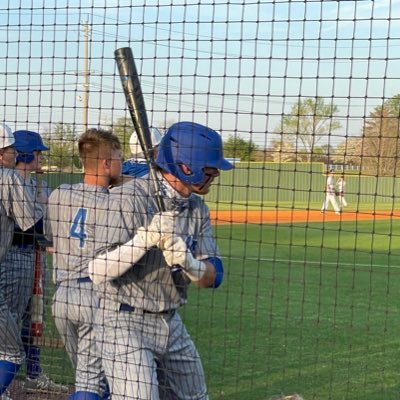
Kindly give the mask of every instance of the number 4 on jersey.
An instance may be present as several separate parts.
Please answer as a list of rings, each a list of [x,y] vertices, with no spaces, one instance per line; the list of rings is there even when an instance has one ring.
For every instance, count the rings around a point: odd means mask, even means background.
[[[74,218],[73,223],[71,227],[70,234],[71,238],[75,238],[80,240],[79,245],[80,249],[85,247],[85,241],[87,238],[87,234],[85,231],[85,226],[87,215],[87,209],[85,208],[80,208],[77,212]]]

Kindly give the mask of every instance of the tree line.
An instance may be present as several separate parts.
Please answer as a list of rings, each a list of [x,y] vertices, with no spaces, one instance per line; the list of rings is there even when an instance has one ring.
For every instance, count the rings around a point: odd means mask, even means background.
[[[279,162],[322,162],[326,164],[355,165],[363,174],[379,176],[396,176],[400,170],[400,161],[398,157],[400,148],[400,93],[372,110],[365,118],[360,133],[348,132],[342,141],[335,147],[330,143],[342,126],[338,118],[339,108],[332,103],[327,103],[322,97],[301,99],[293,106],[288,114],[283,116],[273,132],[275,139],[265,148],[261,148],[252,140],[246,140],[239,134],[230,136],[224,142],[225,157],[238,159],[242,161]],[[43,132],[44,141],[52,150],[46,155],[48,165],[63,171],[73,171],[81,168],[77,148],[78,133],[72,124],[57,123],[51,132]],[[111,128],[121,140],[125,158],[130,158],[129,139],[133,129],[130,119],[122,117],[104,128]]]

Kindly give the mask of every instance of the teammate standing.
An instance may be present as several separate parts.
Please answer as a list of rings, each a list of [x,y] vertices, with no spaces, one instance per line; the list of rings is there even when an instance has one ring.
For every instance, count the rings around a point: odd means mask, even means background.
[[[12,245],[15,223],[24,231],[32,227],[39,220],[43,217],[43,207],[32,194],[31,190],[27,189],[23,178],[14,170],[16,158],[16,151],[13,147],[15,139],[11,130],[6,124],[0,124],[0,188],[1,192],[0,201],[0,230],[1,234],[0,251],[0,263]],[[2,395],[13,379],[19,369],[24,358],[24,350],[20,335],[21,327],[18,323],[13,312],[10,308],[7,299],[7,282],[4,273],[5,268],[3,264],[0,268],[0,394]],[[11,264],[8,268],[14,268]]]
[[[336,184],[338,189],[339,205],[340,209],[341,209],[348,206],[348,204],[344,196],[346,184],[346,182],[344,178],[344,175],[341,175]]]
[[[336,198],[336,194],[334,176],[334,172],[331,168],[328,172],[328,176],[326,181],[325,194],[325,199],[321,209],[321,213],[325,213],[325,212],[328,208],[330,202],[334,208],[335,214],[340,214],[340,209],[337,203]]]
[[[127,160],[123,163],[122,172],[125,175],[133,176],[142,178],[147,176],[149,172],[149,166],[144,158],[144,154],[140,146],[138,138],[136,132],[133,132],[130,138],[129,144],[130,146],[132,158]],[[153,148],[157,147],[161,140],[162,136],[157,128],[151,128],[151,137]]]
[[[176,309],[187,302],[187,287],[192,282],[203,288],[216,288],[222,283],[223,267],[212,231],[209,210],[199,195],[207,194],[214,179],[219,176],[219,170],[228,170],[234,167],[223,158],[222,141],[220,135],[209,127],[189,122],[180,122],[171,126],[161,140],[156,161],[162,193],[169,212],[158,214],[154,191],[147,180],[135,179],[114,190],[111,196],[118,198],[122,203],[132,203],[135,228],[133,239],[113,250],[99,256],[89,264],[89,272],[94,282],[98,284],[102,299],[96,317],[95,330],[102,345],[103,363],[111,388],[113,400],[132,399],[159,400],[159,383],[156,371],[161,371],[172,399],[208,399],[203,370],[199,355]]]
[[[75,394],[69,399],[76,400],[96,400],[109,397],[105,390],[101,363],[93,331],[93,316],[99,304],[88,271],[87,264],[97,253],[110,246],[114,241],[118,242],[120,232],[118,224],[122,223],[119,203],[110,201],[108,187],[112,179],[116,179],[121,175],[122,159],[121,146],[118,137],[108,131],[89,129],[79,137],[79,153],[85,171],[83,184],[63,185],[53,191],[49,199],[48,218],[51,229],[54,251],[54,280],[57,287],[53,300],[53,313],[56,325],[75,369]]]
[[[45,251],[39,253],[35,251],[36,234],[43,234],[43,218],[36,223],[35,227],[23,232],[16,224],[12,246],[1,266],[8,283],[5,296],[18,322],[22,321],[21,337],[24,345],[27,377],[24,386],[27,391],[41,391],[68,392],[68,386],[55,383],[42,372],[40,361],[40,348],[34,345],[30,331],[31,323],[31,301],[34,278],[35,254],[40,258],[42,279],[46,271],[46,255]],[[24,130],[13,132],[16,140],[14,147],[17,151],[16,165],[15,169],[17,173],[23,177],[26,190],[30,190],[35,198],[41,199],[42,203],[47,203],[47,199],[50,192],[47,183],[36,178],[37,174],[42,173],[42,152],[50,149],[43,144],[41,136],[36,132]],[[36,177],[32,175],[32,172],[36,173]]]

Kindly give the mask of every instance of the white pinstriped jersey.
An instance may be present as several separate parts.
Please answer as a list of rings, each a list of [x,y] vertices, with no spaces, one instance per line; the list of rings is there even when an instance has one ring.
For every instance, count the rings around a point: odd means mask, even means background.
[[[158,312],[171,309],[175,309],[186,302],[186,289],[190,282],[180,271],[179,275],[182,287],[178,288],[160,250],[153,247],[144,257],[121,277],[107,283],[105,290],[100,290],[103,296],[118,303],[125,303],[137,308],[153,312]],[[217,257],[219,253],[212,231],[209,211],[202,198],[193,194],[187,202],[187,207],[179,214],[176,233],[182,236],[195,257],[201,260],[211,257]],[[125,209],[129,209],[133,217],[131,221],[132,225],[131,230],[125,232],[125,241],[129,240],[140,226],[146,226],[151,221],[152,217],[157,210],[154,194],[148,179],[134,179],[121,186],[111,190],[111,196],[123,204]]]
[[[330,175],[327,179],[326,184],[326,193],[329,194],[335,194],[335,182],[333,177],[331,176]]]
[[[121,233],[126,232],[125,219],[132,219],[129,214],[121,215],[121,204],[111,200],[108,190],[102,187],[81,183],[71,185],[62,185],[53,191],[49,198],[46,231],[47,238],[52,237],[54,250],[54,273],[53,278],[55,282],[80,278],[88,276],[87,265],[89,261],[93,259],[95,255],[116,243],[120,243]],[[50,233],[48,229],[50,225]]]
[[[339,179],[337,182],[338,191],[341,193],[344,193],[345,189],[346,183],[343,179]]]
[[[43,208],[35,199],[34,195],[31,190],[26,190],[25,181],[18,173],[11,169],[0,167],[0,189],[1,193],[0,206],[0,232],[1,236],[0,245],[0,262],[3,258],[11,245],[14,232],[15,223],[24,231],[33,226],[39,219],[43,217]]]

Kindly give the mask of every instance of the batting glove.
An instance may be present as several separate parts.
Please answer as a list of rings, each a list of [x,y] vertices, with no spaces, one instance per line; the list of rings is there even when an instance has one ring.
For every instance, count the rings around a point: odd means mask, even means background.
[[[112,250],[106,251],[88,263],[89,275],[94,283],[97,284],[112,280],[124,274],[146,254],[147,250],[156,245],[157,245],[162,235],[166,233],[171,233],[174,229],[174,222],[177,212],[163,212],[155,215],[147,228],[142,227],[138,228],[136,235],[130,240],[124,244],[119,246]]]
[[[134,238],[134,246],[146,249],[150,248],[157,245],[162,236],[174,233],[176,224],[176,218],[179,212],[173,211],[164,212],[155,214],[150,224],[146,228],[142,227],[138,228],[137,233]]]
[[[180,236],[172,235],[165,235],[160,241],[159,245],[163,253],[165,260],[170,267],[178,265],[182,267],[186,275],[194,282],[200,281],[205,273],[207,268],[205,263],[195,258],[184,241]]]

